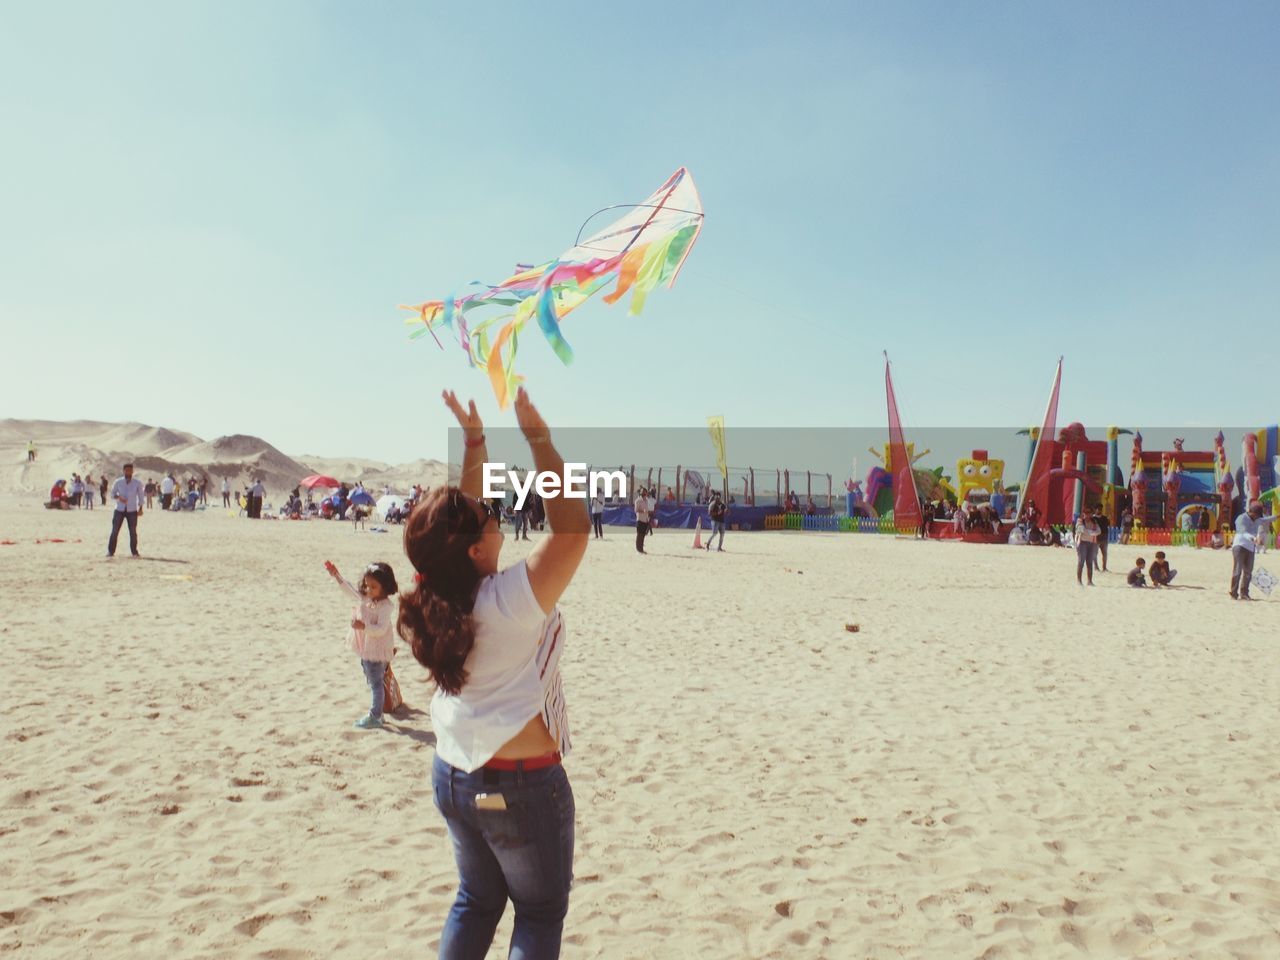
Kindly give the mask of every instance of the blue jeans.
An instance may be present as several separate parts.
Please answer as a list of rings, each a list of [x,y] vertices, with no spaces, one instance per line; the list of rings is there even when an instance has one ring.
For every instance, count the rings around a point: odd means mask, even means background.
[[[533,771],[491,771],[483,768],[468,774],[435,757],[433,768],[434,800],[448,827],[459,874],[459,890],[443,929],[439,953],[440,960],[481,960],[487,953],[508,898],[514,906],[515,918],[508,960],[551,960],[558,957],[572,879],[575,805],[564,767],[558,764]],[[503,796],[506,810],[477,809],[475,797],[484,793]]]
[[[1087,569],[1088,579],[1091,584],[1094,571],[1097,565],[1098,546],[1096,542],[1082,541],[1076,545],[1077,559],[1077,580],[1081,580],[1081,576]]]
[[[720,521],[712,520],[712,531],[708,538],[706,548],[709,552],[711,548],[711,543],[717,534],[719,535],[719,545],[717,549],[722,549],[725,531],[725,525],[724,521]]]
[[[137,513],[120,510],[116,510],[113,515],[111,532],[108,545],[108,554],[114,556],[116,549],[121,526],[127,521],[130,543],[130,550],[133,555],[138,555],[137,526]]]
[[[371,689],[372,699],[369,715],[375,719],[381,719],[383,715],[384,697],[384,689],[383,682],[388,663],[381,661],[374,661],[362,659],[361,663],[366,680]]]

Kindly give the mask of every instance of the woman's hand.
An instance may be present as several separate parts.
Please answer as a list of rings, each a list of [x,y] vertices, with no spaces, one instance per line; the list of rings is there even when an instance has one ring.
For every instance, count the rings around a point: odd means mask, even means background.
[[[357,618],[352,620],[351,624],[354,629],[359,630],[363,630],[365,626],[364,622]]]
[[[530,444],[550,442],[550,429],[531,401],[525,389],[520,386],[515,401],[515,411],[518,423],[525,437]]]
[[[441,393],[445,403],[455,416],[464,432],[466,439],[473,440],[483,436],[483,424],[476,408],[474,400],[469,401],[468,409],[464,409],[453,391],[446,390]]]

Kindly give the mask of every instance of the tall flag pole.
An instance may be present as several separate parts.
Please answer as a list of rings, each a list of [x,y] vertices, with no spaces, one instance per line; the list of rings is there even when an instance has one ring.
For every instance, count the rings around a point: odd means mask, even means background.
[[[1028,504],[1034,500],[1041,515],[1046,515],[1049,501],[1051,472],[1053,465],[1050,461],[1052,449],[1050,445],[1056,433],[1056,420],[1062,372],[1063,359],[1060,355],[1050,396],[1027,476],[1022,488],[1017,519],[1021,520]]]
[[[889,449],[889,466],[892,477],[895,527],[899,533],[915,533],[922,520],[922,513],[912,465],[906,446],[891,377],[889,361],[886,350],[885,355],[885,374],[890,442]]]

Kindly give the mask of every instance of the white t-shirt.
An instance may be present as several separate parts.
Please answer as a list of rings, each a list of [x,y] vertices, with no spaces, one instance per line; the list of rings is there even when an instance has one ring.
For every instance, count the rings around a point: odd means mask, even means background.
[[[605,506],[604,500],[602,497],[596,496],[591,499],[591,513],[594,515],[598,515],[603,514]]]
[[[649,507],[647,498],[643,496],[637,496],[634,502],[634,506],[637,522],[647,522],[649,519]]]
[[[168,495],[173,493],[175,485],[175,481],[166,475],[161,482],[161,493],[164,495]]]
[[[566,638],[562,617],[558,606],[548,615],[541,610],[530,584],[524,561],[482,580],[472,612],[476,642],[465,664],[468,678],[457,696],[437,690],[430,706],[438,756],[447,763],[468,773],[481,767],[532,719],[540,714],[563,757],[571,748],[566,706],[558,666]]]

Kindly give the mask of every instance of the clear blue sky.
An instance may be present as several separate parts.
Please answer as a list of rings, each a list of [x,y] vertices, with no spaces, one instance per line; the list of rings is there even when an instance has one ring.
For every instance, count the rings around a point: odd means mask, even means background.
[[[515,263],[548,259],[571,245],[581,221],[599,206],[642,199],[680,164],[694,173],[708,214],[703,235],[674,290],[655,292],[639,321],[599,303],[586,306],[564,324],[578,360],[565,369],[532,329],[520,353],[531,391],[553,422],[570,425],[695,426],[722,412],[730,426],[878,426],[884,419],[880,350],[888,349],[908,425],[1027,424],[1040,418],[1057,354],[1066,354],[1062,420],[1135,425],[1264,424],[1280,417],[1275,387],[1280,339],[1280,118],[1280,9],[1274,3],[708,4],[689,5],[340,3],[131,3],[10,6],[0,38],[0,98],[6,141],[0,160],[0,305],[6,356],[0,416],[137,420],[201,434],[256,433],[288,451],[404,459],[445,453],[442,385],[473,395],[498,420],[487,382],[455,351],[407,341],[396,305],[445,296],[470,279],[501,280]]]

